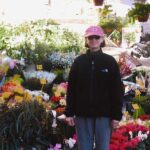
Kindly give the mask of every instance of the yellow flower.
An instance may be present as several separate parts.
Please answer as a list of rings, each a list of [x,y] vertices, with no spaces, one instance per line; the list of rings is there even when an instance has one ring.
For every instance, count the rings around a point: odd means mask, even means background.
[[[19,96],[15,96],[15,98],[14,98],[17,103],[22,103],[23,99],[23,97]]]
[[[61,96],[61,92],[57,90],[57,91],[54,92],[54,94],[56,97],[60,97]]]
[[[5,101],[3,97],[0,97],[0,105],[4,104],[5,102]]]
[[[22,88],[16,87],[14,90],[14,92],[19,94],[22,95],[24,94],[24,90]]]
[[[8,99],[12,94],[11,92],[4,92],[3,94],[2,92],[2,96],[4,99]]]
[[[32,95],[31,95],[27,92],[26,91],[24,98],[26,101],[31,101],[32,99]]]
[[[65,90],[62,86],[58,86],[57,89],[60,93],[65,93],[66,91]]]
[[[16,107],[15,106],[16,104],[11,102],[8,102],[7,104],[8,108]]]
[[[139,90],[135,90],[135,96],[140,96],[141,94],[141,93]]]
[[[36,96],[35,99],[36,100],[40,103],[42,103],[42,97],[40,96]]]

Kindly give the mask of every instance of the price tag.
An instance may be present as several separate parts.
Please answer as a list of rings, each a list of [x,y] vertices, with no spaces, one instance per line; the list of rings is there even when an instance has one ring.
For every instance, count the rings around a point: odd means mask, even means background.
[[[135,110],[140,109],[139,105],[137,104],[132,104],[132,106]]]
[[[43,70],[43,66],[42,65],[38,65],[36,66],[37,70]]]
[[[46,84],[47,80],[46,82],[46,79],[40,79],[40,83],[43,85]]]

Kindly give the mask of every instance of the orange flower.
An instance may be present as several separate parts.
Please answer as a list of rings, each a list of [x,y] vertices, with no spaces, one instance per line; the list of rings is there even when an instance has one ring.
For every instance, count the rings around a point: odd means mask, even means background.
[[[56,109],[56,112],[61,114],[64,113],[65,109],[65,107],[60,107]]]

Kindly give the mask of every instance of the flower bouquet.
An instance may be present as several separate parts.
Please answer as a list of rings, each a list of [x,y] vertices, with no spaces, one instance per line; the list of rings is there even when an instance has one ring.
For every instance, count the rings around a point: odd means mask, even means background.
[[[49,90],[51,86],[51,84],[54,80],[56,77],[57,76],[53,73],[50,73],[46,71],[30,71],[28,72],[23,73],[25,74],[26,81],[25,86],[25,87],[31,90],[43,90],[43,91],[48,93]]]
[[[64,110],[65,112],[66,100],[67,84],[68,83],[60,83],[62,84],[54,85],[52,89],[53,94],[50,99],[50,101],[51,102],[47,103],[47,110],[55,110],[58,114],[59,115],[63,114]]]
[[[50,83],[55,79],[56,75],[54,73],[50,73],[46,71],[30,71],[32,72],[28,71],[30,72],[25,72],[25,78],[28,79],[34,78],[39,79],[44,79],[48,82],[46,83]]]
[[[132,70],[135,66],[132,62],[127,59],[125,54],[124,53],[120,55],[119,58],[118,64],[120,69],[121,76],[124,77],[131,74],[132,72]]]
[[[120,122],[120,126],[115,130],[112,132],[112,136],[110,144],[110,150],[149,150],[150,148],[150,120],[144,121],[143,121],[139,119],[137,120],[133,120],[125,122]]]

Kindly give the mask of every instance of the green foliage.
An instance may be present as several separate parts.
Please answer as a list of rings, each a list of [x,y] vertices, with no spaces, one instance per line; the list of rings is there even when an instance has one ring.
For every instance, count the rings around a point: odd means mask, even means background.
[[[5,49],[6,49],[7,45],[7,40],[9,37],[10,31],[9,33],[10,30],[8,26],[3,24],[0,24],[0,50]]]
[[[122,36],[121,32],[117,31],[114,31],[111,36],[112,42],[113,40],[116,44],[120,44],[122,37]]]
[[[123,25],[123,21],[120,17],[117,17],[113,18],[105,18],[100,20],[99,24],[104,30],[107,35],[111,34],[112,32],[112,31],[116,30],[121,32]]]
[[[108,17],[108,15],[114,10],[110,9],[112,6],[113,5],[104,5],[104,7],[99,9],[98,11],[99,13],[100,18],[104,18]]]
[[[15,108],[5,109],[2,113],[1,111],[0,118],[1,122],[0,123],[0,144],[1,150],[10,149],[15,150],[21,148],[19,147],[24,147],[24,148],[29,150],[33,147],[37,147],[44,148],[48,147],[52,140],[52,136],[50,136],[52,133],[51,122],[52,124],[52,118],[49,113],[47,113],[45,109],[42,104],[41,104],[36,101],[32,101],[28,102],[23,102],[19,107]]]
[[[129,18],[131,22],[133,22],[139,18],[140,17],[142,17],[148,15],[150,12],[150,4],[136,3],[135,4],[133,8],[129,10],[127,15]]]
[[[133,98],[133,103],[136,103],[141,106],[141,107],[146,114],[149,114],[150,112],[150,98],[147,96],[141,96],[139,97],[140,96]]]
[[[60,46],[61,51],[64,52],[69,52],[71,51],[76,52],[80,52],[80,51],[82,47],[81,44],[82,46],[82,40],[79,40],[79,35],[76,33],[74,33],[68,30],[69,29],[64,29],[62,34],[61,36],[61,40],[63,41]]]
[[[142,140],[144,141],[139,142],[136,148],[138,150],[149,150],[150,148],[150,137],[149,135],[147,140]]]
[[[115,42],[119,40],[121,40],[121,32],[122,28],[125,24],[124,18],[123,20],[121,17],[118,17],[114,14],[110,14],[114,11],[110,8],[113,6],[109,5],[104,5],[104,7],[99,9],[98,11],[99,13],[99,24],[104,30],[107,35],[110,35],[115,29],[117,32],[116,31],[112,37],[113,41]]]
[[[65,52],[75,51],[77,54],[82,48],[83,50],[83,42],[77,33],[74,33],[64,28],[62,28],[56,23],[52,20],[39,20],[35,21],[27,22],[21,24],[17,26],[12,26],[8,25],[8,27],[3,25],[0,26],[0,33],[1,33],[0,37],[0,41],[2,41],[0,46],[0,50],[2,50],[6,49],[7,51],[7,55],[13,58],[15,58],[20,59],[21,57],[25,58],[26,62],[29,63],[32,61],[35,63],[40,63],[42,59],[50,53],[54,51],[58,51]]]
[[[127,32],[129,33],[125,33],[124,37],[128,45],[131,43],[135,42],[135,37],[136,39],[135,34],[134,32]]]

